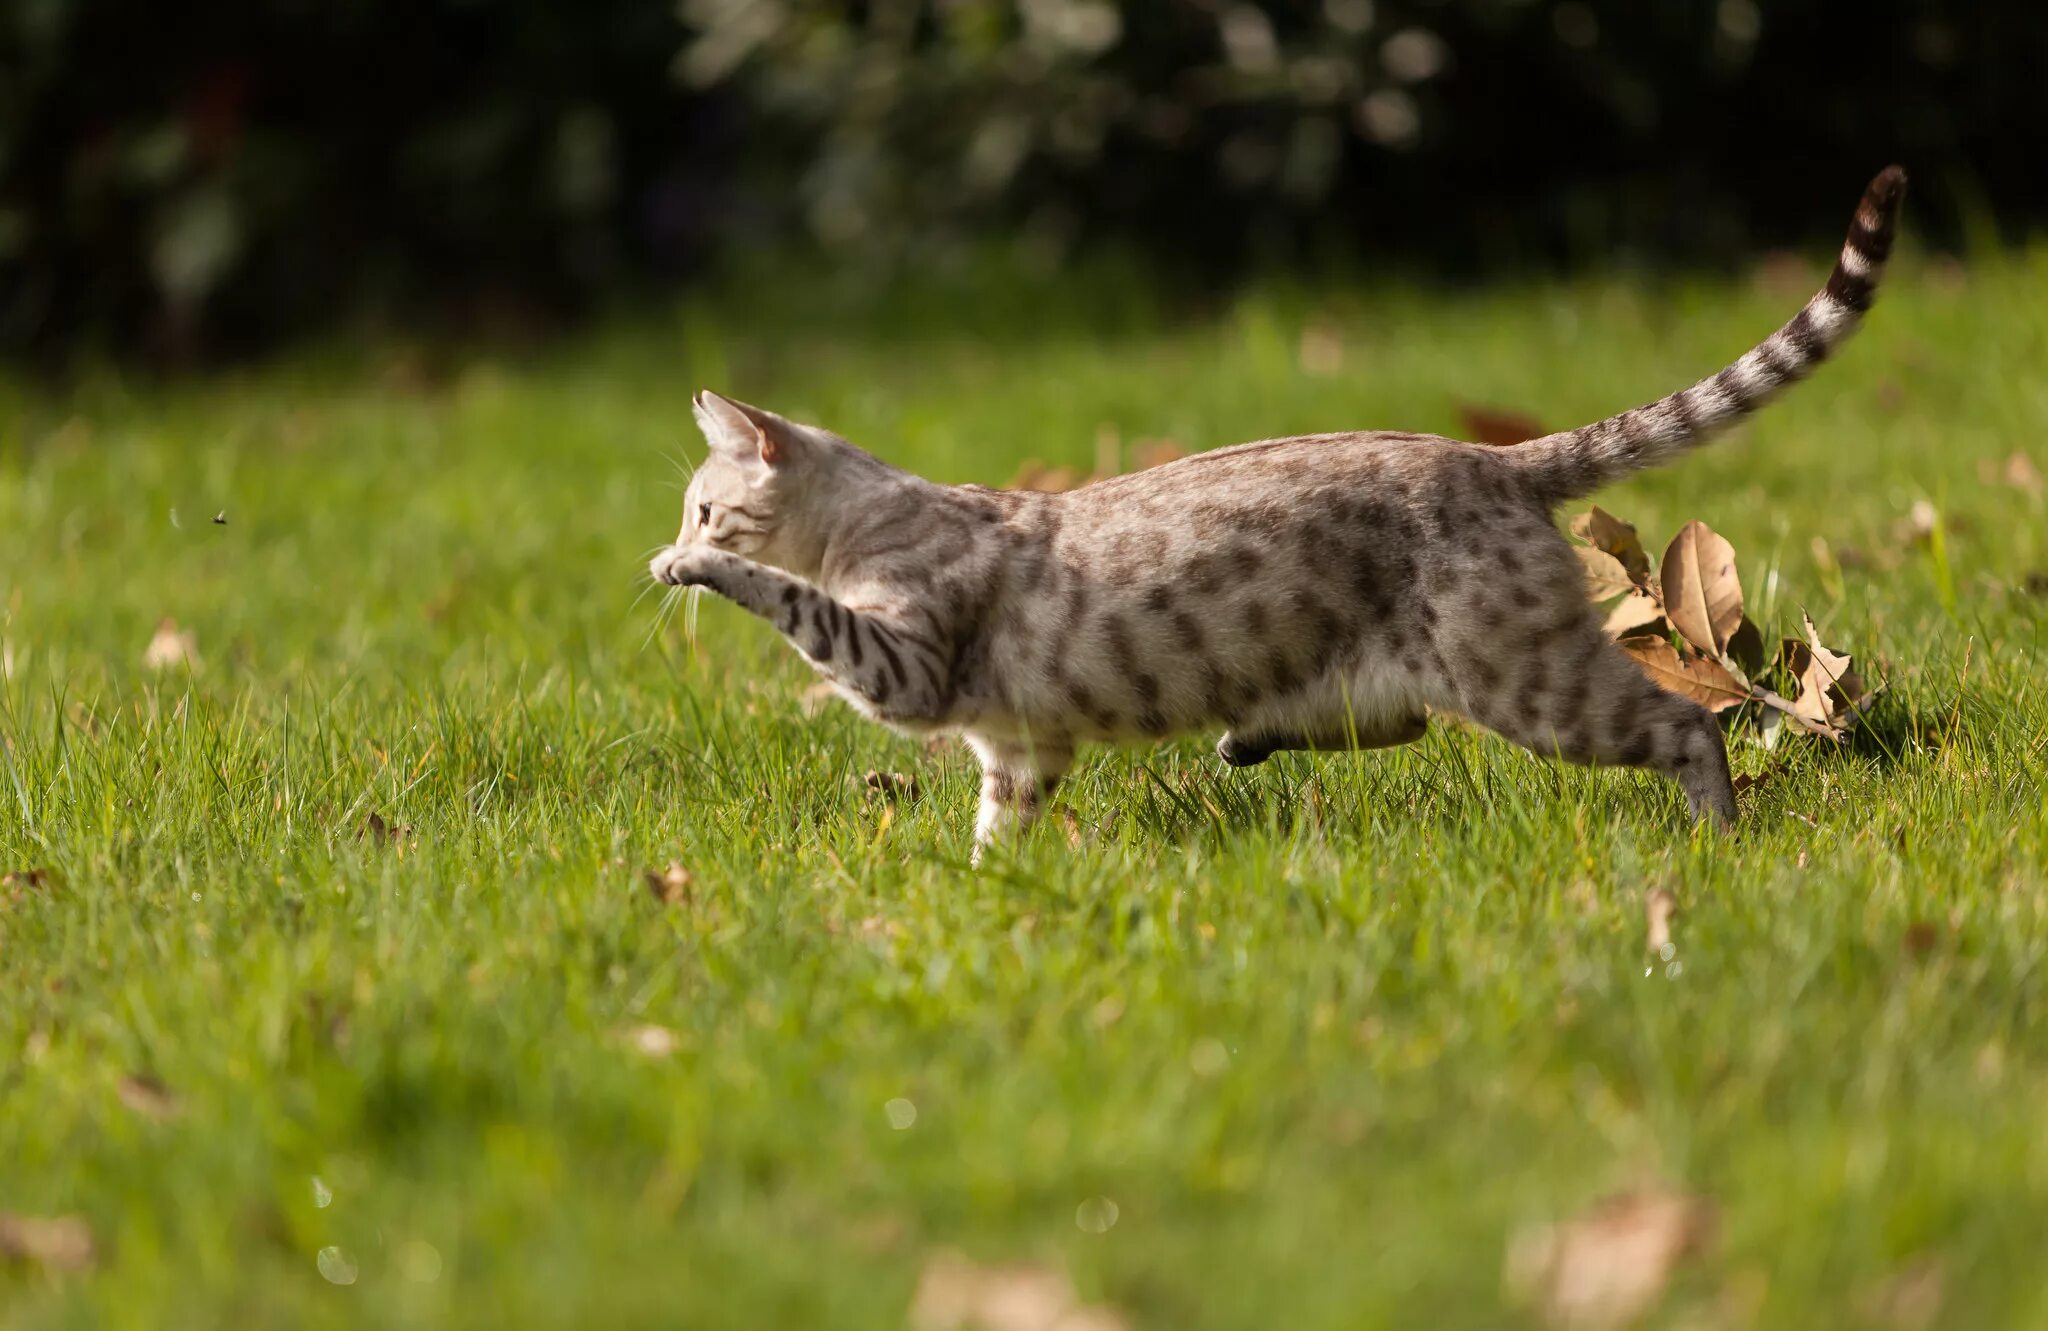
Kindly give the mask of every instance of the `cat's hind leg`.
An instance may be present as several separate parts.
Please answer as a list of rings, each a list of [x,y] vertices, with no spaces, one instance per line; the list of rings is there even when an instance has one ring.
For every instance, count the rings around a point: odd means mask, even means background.
[[[1230,729],[1217,744],[1217,755],[1234,768],[1259,764],[1276,752],[1294,750],[1333,752],[1387,748],[1420,741],[1427,732],[1428,720],[1425,702],[1431,696],[1419,687],[1420,681],[1396,669],[1377,666],[1330,673],[1294,694],[1263,700],[1248,711],[1232,717]]]
[[[970,734],[965,739],[984,765],[980,799],[971,860],[978,865],[987,847],[1000,840],[1015,836],[1035,822],[1043,806],[1072,764],[1074,753],[1071,743],[998,739]]]
[[[1681,786],[1696,821],[1712,818],[1725,827],[1736,823],[1737,808],[1722,735],[1715,717],[1701,705],[1657,687],[1628,656],[1606,637],[1596,617],[1576,615],[1564,624],[1541,634],[1507,663],[1479,656],[1453,657],[1452,672],[1467,715],[1534,752],[1578,763],[1640,767],[1657,771]]]
[[[1260,764],[1276,752],[1295,750],[1335,752],[1396,747],[1421,740],[1428,730],[1427,714],[1419,709],[1412,713],[1376,718],[1322,718],[1307,723],[1279,724],[1266,727],[1254,726],[1227,731],[1217,744],[1218,756],[1235,768]]]

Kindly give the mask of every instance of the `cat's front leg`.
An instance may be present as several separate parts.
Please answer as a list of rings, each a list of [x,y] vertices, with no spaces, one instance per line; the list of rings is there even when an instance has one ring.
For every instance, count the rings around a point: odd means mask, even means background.
[[[949,657],[940,644],[928,634],[875,612],[850,609],[806,581],[734,554],[699,545],[677,545],[661,552],[649,564],[653,578],[671,586],[703,586],[770,622],[829,680],[852,691],[884,721],[911,723],[942,721],[949,702]]]
[[[983,780],[971,860],[978,866],[988,846],[1022,832],[1035,822],[1044,804],[1072,764],[1074,754],[1071,745],[1001,741],[970,734],[965,738],[983,764]]]

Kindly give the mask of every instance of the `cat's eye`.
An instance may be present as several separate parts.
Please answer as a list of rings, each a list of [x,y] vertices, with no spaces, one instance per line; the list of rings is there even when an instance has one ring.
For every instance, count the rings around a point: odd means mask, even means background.
[[[701,503],[698,507],[700,525],[708,526],[711,519],[712,505],[708,503]]]

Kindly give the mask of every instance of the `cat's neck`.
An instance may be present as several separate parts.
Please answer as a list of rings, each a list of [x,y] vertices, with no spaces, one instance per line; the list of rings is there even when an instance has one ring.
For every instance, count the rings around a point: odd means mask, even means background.
[[[849,444],[834,448],[810,481],[806,519],[791,533],[785,570],[831,591],[825,570],[846,568],[846,561],[833,559],[834,553],[861,539],[863,531],[872,540],[872,516],[880,507],[897,505],[906,494],[921,495],[928,491],[933,499],[946,488],[892,466]]]

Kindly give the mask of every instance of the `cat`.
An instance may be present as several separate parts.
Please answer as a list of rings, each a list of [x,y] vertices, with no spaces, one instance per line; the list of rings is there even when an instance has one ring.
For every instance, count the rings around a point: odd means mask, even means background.
[[[1503,449],[1396,431],[1333,433],[1239,444],[1057,494],[939,485],[891,467],[830,432],[706,391],[693,402],[710,454],[688,485],[681,533],[649,563],[659,583],[710,589],[772,623],[858,711],[907,732],[962,735],[984,767],[972,854],[1032,822],[1085,741],[1151,740],[1221,724],[1220,758],[1233,767],[1259,763],[1276,751],[1390,747],[1423,738],[1431,710],[1460,714],[1530,749],[1576,762],[1649,767],[1679,784],[1695,818],[1732,826],[1738,815],[1721,730],[1705,708],[1656,686],[1607,638],[1552,511],[1634,472],[1672,460],[1807,374],[1854,331],[1880,283],[1907,180],[1895,165],[1869,184],[1827,284],[1789,322],[1718,374],[1662,399],[1592,424]]]

